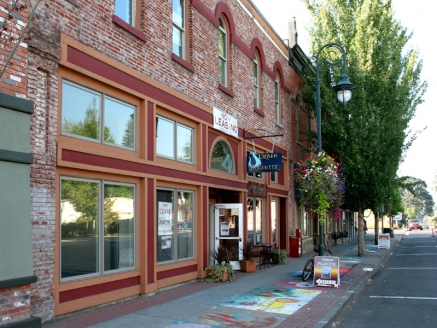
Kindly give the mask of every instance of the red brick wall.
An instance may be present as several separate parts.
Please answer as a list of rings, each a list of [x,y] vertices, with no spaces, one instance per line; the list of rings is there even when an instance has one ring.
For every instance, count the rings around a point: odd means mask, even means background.
[[[0,325],[7,323],[12,323],[30,317],[30,284],[20,286],[0,289]]]
[[[217,27],[210,20],[214,17],[218,0],[191,1],[206,7],[206,13],[193,6],[189,6],[190,56],[187,60],[194,66],[194,73],[172,60],[172,23],[171,0],[138,1],[141,19],[137,26],[146,37],[145,42],[112,22],[114,7],[114,0],[88,1],[75,1],[47,0],[47,6],[42,7],[32,27],[33,36],[29,45],[28,98],[35,102],[35,111],[31,119],[31,151],[34,155],[34,163],[31,168],[33,243],[35,272],[39,281],[31,287],[31,309],[33,315],[41,317],[44,323],[54,319],[54,297],[53,292],[55,264],[55,233],[56,211],[55,196],[56,144],[58,109],[58,62],[61,57],[60,46],[61,33],[89,47],[186,96],[209,108],[215,106],[237,118],[240,123],[251,129],[264,129],[275,134],[284,133],[284,137],[276,137],[275,144],[284,146],[289,154],[293,152],[294,112],[291,105],[291,98],[295,98],[299,85],[295,80],[299,78],[292,70],[285,55],[281,53],[236,0],[223,0],[233,17],[228,17],[235,28],[235,37],[242,41],[243,46],[232,43],[230,47],[231,67],[231,83],[229,87],[234,94],[233,98],[218,88],[218,48]],[[265,118],[253,112],[252,60],[246,53],[255,38],[259,40],[264,54],[261,81],[262,104],[260,109],[264,112]],[[273,67],[277,61],[281,67],[285,85],[281,92],[283,130],[275,124],[274,75]],[[293,179],[289,179],[291,207],[295,205],[292,196]],[[289,211],[289,221],[294,222],[294,211]]]

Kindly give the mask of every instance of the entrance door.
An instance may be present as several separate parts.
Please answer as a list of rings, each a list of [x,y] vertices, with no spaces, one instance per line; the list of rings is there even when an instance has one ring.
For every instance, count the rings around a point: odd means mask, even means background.
[[[214,238],[213,245],[215,250],[218,246],[223,246],[229,250],[230,263],[234,270],[240,270],[239,260],[243,258],[240,254],[240,249],[242,245],[243,229],[242,221],[243,215],[243,204],[214,204]]]

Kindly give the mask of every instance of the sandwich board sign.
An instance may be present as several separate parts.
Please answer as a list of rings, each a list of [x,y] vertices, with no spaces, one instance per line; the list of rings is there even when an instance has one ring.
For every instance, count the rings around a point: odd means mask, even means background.
[[[337,288],[340,284],[340,262],[338,257],[322,256],[316,256],[314,260],[314,286],[322,286],[333,287]]]
[[[390,234],[388,233],[384,234],[379,234],[378,237],[378,249],[381,248],[390,248]]]

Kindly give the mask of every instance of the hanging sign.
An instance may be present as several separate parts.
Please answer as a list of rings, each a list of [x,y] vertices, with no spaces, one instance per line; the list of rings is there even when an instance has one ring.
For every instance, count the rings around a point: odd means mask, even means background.
[[[378,248],[390,248],[390,234],[379,234],[378,237]]]
[[[228,114],[224,112],[223,112],[217,108],[213,107],[213,123],[214,128],[232,136],[236,138],[238,138],[238,123],[237,119]]]
[[[282,171],[282,153],[277,152],[269,153],[261,153],[249,152],[247,156],[247,172],[250,173],[273,172],[278,172]]]
[[[324,286],[333,287],[337,288],[340,284],[340,263],[338,257],[322,256],[316,256],[314,260],[314,286]]]

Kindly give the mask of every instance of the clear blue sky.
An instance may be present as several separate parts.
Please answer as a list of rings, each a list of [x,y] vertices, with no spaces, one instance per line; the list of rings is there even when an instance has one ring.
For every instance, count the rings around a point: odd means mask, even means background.
[[[437,203],[437,194],[433,185],[434,177],[437,173],[437,156],[436,152],[437,138],[437,101],[435,96],[437,87],[437,58],[437,44],[432,33],[435,29],[435,10],[437,6],[433,0],[416,0],[412,2],[408,0],[392,0],[392,5],[395,11],[395,16],[408,31],[414,34],[408,46],[418,48],[423,62],[422,79],[428,82],[428,90],[424,98],[425,102],[417,108],[416,115],[410,123],[410,130],[415,131],[428,127],[416,140],[406,153],[404,162],[400,166],[398,176],[412,176],[424,180],[428,186],[428,190],[433,196],[435,202]],[[304,5],[300,0],[251,0],[257,7],[275,30],[283,39],[288,39],[288,21],[296,17],[299,46],[309,55],[309,38],[306,28],[309,24],[310,18]]]

